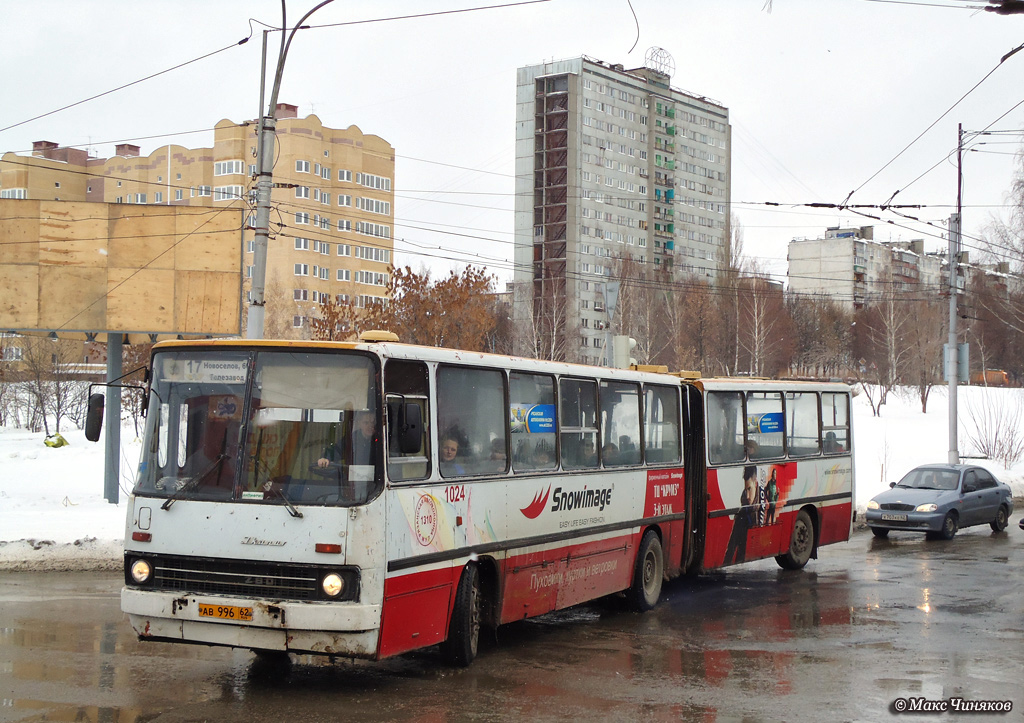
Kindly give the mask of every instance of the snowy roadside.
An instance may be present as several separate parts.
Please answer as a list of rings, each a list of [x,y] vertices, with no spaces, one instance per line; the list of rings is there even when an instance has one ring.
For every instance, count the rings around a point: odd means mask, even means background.
[[[113,571],[122,569],[123,545],[121,540],[99,540],[95,538],[86,538],[70,543],[56,543],[50,540],[34,540],[0,541],[0,572],[24,572]]]

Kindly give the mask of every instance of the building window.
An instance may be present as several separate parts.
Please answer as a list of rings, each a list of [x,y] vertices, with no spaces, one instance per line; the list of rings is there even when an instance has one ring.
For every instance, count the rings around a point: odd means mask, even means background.
[[[179,201],[183,200],[183,189],[176,189],[175,192],[175,201]]]
[[[293,301],[308,301],[308,289],[297,289],[299,288],[293,290]]]
[[[309,276],[309,268],[308,264],[298,263],[294,265],[294,275],[299,276]]]
[[[366,187],[380,190],[391,191],[391,179],[366,173],[356,173],[356,183]]]
[[[344,182],[351,182],[352,178],[351,170],[339,169],[338,176],[338,180]]]
[[[337,246],[337,256],[351,256],[351,246],[348,244],[343,244],[339,243]]]
[[[310,188],[306,186],[295,186],[295,197],[298,198],[308,199],[310,196]]]
[[[27,199],[27,189],[23,188],[10,188],[8,189],[0,189],[0,198],[5,199]]]
[[[309,250],[309,239],[305,238],[296,237],[294,240],[294,248],[297,250]]]
[[[295,167],[296,172],[303,173],[309,173],[310,169],[310,162],[307,160],[296,160]]]
[[[198,186],[198,194],[201,198],[205,196],[207,197],[212,195],[212,190],[211,186],[205,186]]]
[[[308,225],[310,222],[310,214],[307,212],[295,212],[295,223],[302,225]]]
[[[244,174],[244,164],[242,160],[232,160],[228,161],[214,162],[214,176],[240,174]]]
[[[389,202],[368,198],[356,197],[356,207],[362,210],[382,215],[390,215],[390,204]]]
[[[158,204],[163,202],[163,193],[161,192],[155,192],[154,197],[155,195],[154,202]]]
[[[351,274],[350,270],[346,269],[337,269],[337,281],[351,281]]]
[[[234,200],[242,198],[244,190],[242,186],[238,185],[226,186],[214,187],[213,192],[213,201],[225,201]]]
[[[306,317],[301,315],[294,315],[293,318],[293,327],[298,328],[304,326],[306,322]]]
[[[352,196],[348,195],[338,194],[337,201],[338,206],[352,207]]]

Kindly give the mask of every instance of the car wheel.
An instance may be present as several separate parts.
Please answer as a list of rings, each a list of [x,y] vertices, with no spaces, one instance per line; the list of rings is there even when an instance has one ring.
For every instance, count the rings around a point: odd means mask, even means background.
[[[889,529],[876,527],[870,527],[871,531],[873,535],[877,538],[883,539],[887,537],[889,533]]]
[[[653,530],[648,530],[643,537],[636,562],[632,584],[626,594],[628,605],[637,612],[644,612],[653,608],[659,599],[664,575],[664,569],[663,550],[660,539]]]
[[[990,524],[993,531],[1000,532],[1006,528],[1008,523],[1008,512],[1005,505],[1000,505],[995,518]]]
[[[801,510],[795,519],[790,546],[787,552],[775,558],[780,567],[789,570],[798,570],[803,568],[810,558],[814,543],[814,528],[810,517],[806,511]]]
[[[944,519],[940,535],[943,540],[951,540],[956,534],[959,527],[957,514],[951,510]]]
[[[478,570],[476,564],[470,563],[464,569],[458,586],[450,623],[448,637],[441,646],[442,655],[448,663],[460,667],[466,667],[476,658],[479,643],[482,613],[481,606],[481,596]]]

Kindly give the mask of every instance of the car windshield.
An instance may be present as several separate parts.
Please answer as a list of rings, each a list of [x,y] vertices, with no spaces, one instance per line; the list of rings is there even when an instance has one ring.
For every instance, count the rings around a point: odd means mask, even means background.
[[[953,469],[931,468],[916,468],[903,477],[897,485],[898,487],[918,489],[953,490],[957,488],[959,477],[959,472]]]
[[[206,350],[157,352],[153,364],[152,398],[135,494],[167,498],[166,507],[181,499],[218,500],[285,505],[314,504],[363,504],[380,492],[382,478],[376,376],[372,359],[362,354]]]

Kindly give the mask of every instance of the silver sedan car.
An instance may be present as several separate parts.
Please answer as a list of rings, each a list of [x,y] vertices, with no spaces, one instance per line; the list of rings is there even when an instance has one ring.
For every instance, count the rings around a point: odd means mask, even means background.
[[[874,497],[867,505],[866,521],[876,537],[886,537],[891,530],[924,532],[930,537],[952,539],[959,528],[988,523],[997,532],[1005,529],[1013,509],[1013,500],[1010,487],[1000,482],[982,466],[937,464],[914,468],[888,490]]]

